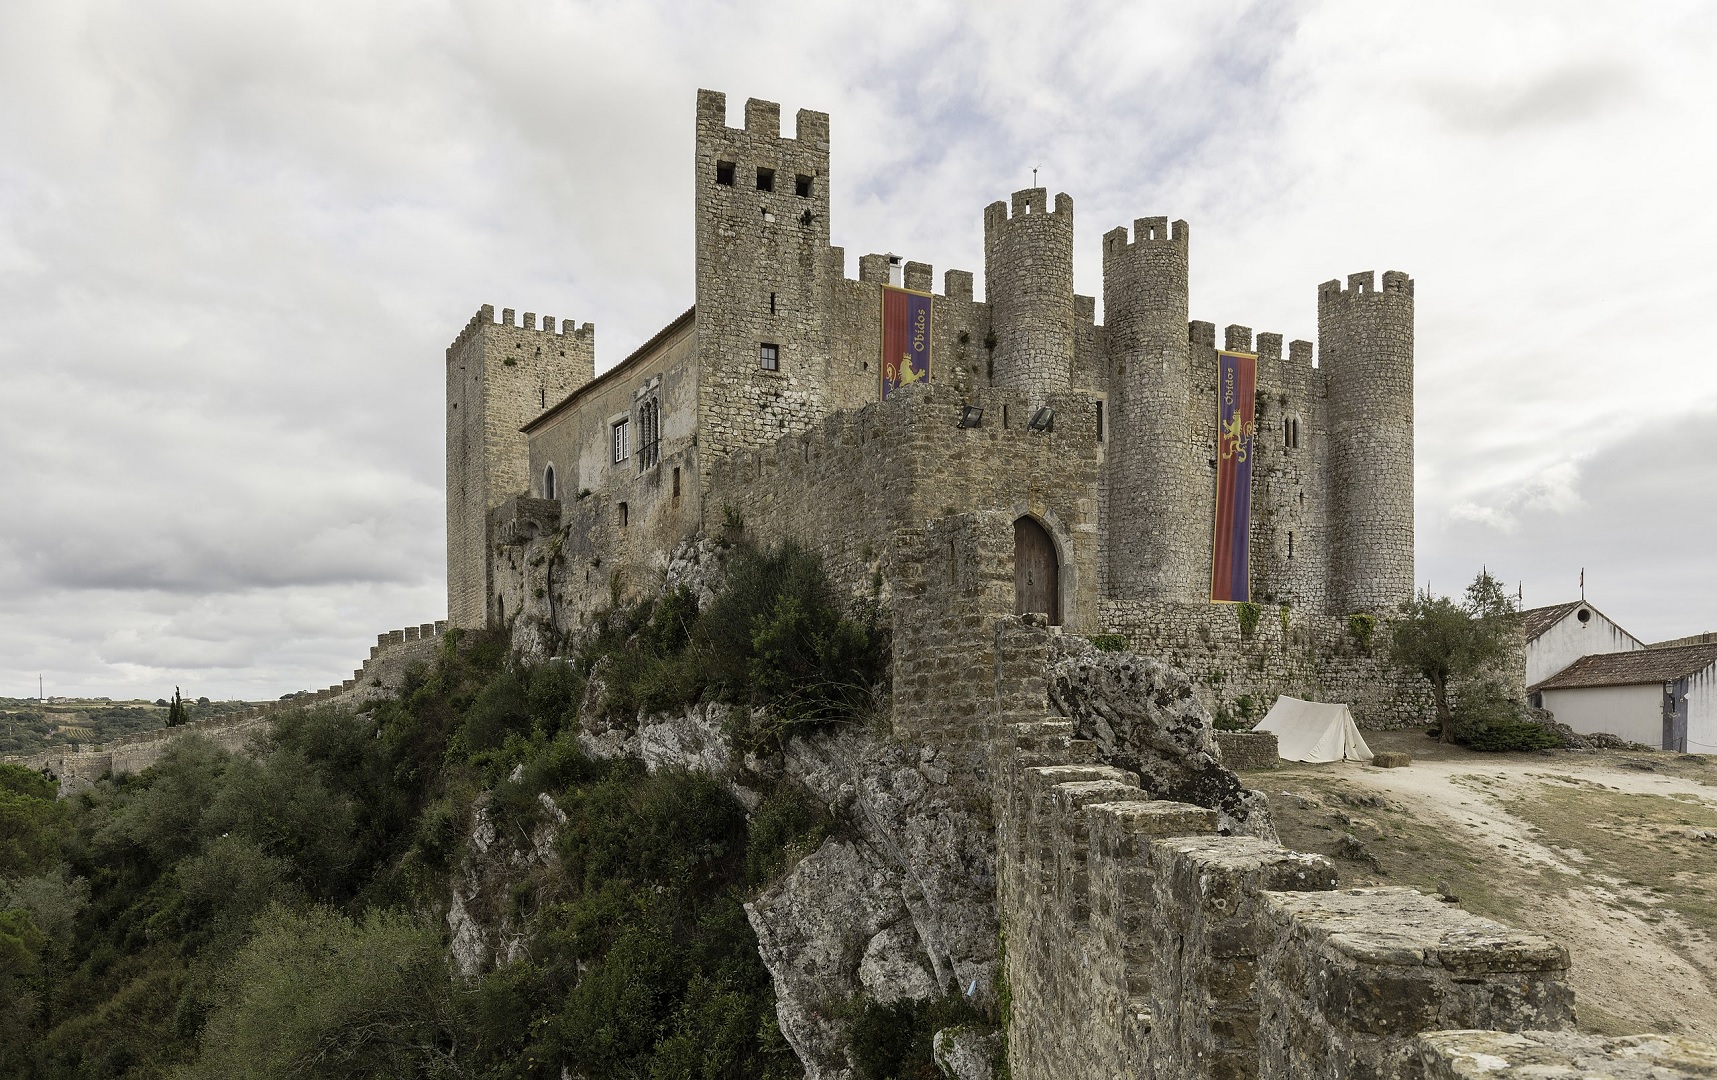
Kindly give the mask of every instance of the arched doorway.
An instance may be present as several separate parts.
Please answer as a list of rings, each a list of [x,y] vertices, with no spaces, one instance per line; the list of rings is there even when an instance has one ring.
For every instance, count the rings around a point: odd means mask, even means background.
[[[1059,564],[1053,539],[1044,527],[1031,517],[1021,517],[1015,521],[1015,614],[1046,613],[1052,625],[1059,625],[1062,621],[1059,592]]]

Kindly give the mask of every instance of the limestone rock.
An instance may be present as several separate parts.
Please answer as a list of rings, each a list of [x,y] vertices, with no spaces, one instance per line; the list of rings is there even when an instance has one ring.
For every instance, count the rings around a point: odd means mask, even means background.
[[[1237,775],[1222,765],[1211,716],[1197,698],[1187,675],[1157,660],[1128,653],[1098,651],[1080,638],[1054,638],[1048,677],[1048,696],[1056,711],[1074,721],[1076,737],[1097,743],[1099,761],[1138,774],[1141,787],[1154,798],[1189,803],[1217,810],[1222,832],[1276,840],[1263,793],[1245,788]]]
[[[900,896],[900,879],[869,846],[833,837],[745,909],[776,987],[778,1024],[812,1080],[845,1080],[852,1075],[845,1053],[846,1024],[825,1006],[849,999],[860,985],[861,969],[867,965],[873,981],[886,979],[888,973],[910,970],[911,959],[905,954],[910,922]]]
[[[936,1031],[933,1041],[933,1054],[935,1062],[943,1075],[954,1080],[990,1080],[993,1076],[993,1065],[1000,1043],[1000,1033],[983,1033],[970,1029],[955,1028]]]
[[[689,589],[698,601],[700,609],[710,604],[720,586],[724,569],[724,551],[716,540],[701,536],[681,542],[672,550],[664,569],[663,592],[670,592],[683,586]]]
[[[991,826],[934,753],[892,742],[860,730],[791,740],[781,757],[780,772],[841,813],[855,835],[831,839],[746,908],[776,989],[778,1020],[810,1077],[847,1078],[846,1027],[828,1006],[863,996],[881,1002],[921,1000],[958,987],[983,1004],[992,997],[998,961],[994,841]]]
[[[497,827],[487,802],[476,805],[463,856],[449,881],[449,898],[446,916],[450,933],[450,955],[458,972],[467,979],[475,978],[498,962],[510,962],[521,957],[528,932],[510,912],[506,899],[515,883],[533,874],[552,871],[559,861],[553,845],[558,829],[568,819],[545,792],[538,797],[543,814],[523,844],[507,839]]]
[[[640,718],[636,732],[637,754],[651,773],[663,768],[680,768],[722,776],[728,775],[735,765],[733,748],[722,732],[730,706],[718,703],[692,705],[682,712],[652,714]]]
[[[924,776],[922,751],[861,732],[791,740],[784,754],[785,774],[831,805],[840,805],[856,831],[900,876],[902,896],[938,987],[972,988],[980,1004],[990,1000],[997,968],[998,924],[995,907],[995,854],[993,828],[981,809],[956,783],[938,784]]]

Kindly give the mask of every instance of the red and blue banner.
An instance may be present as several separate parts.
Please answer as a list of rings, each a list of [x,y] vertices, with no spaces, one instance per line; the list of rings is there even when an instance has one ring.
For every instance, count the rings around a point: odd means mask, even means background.
[[[1238,603],[1250,601],[1249,554],[1250,498],[1254,440],[1257,363],[1256,355],[1222,352],[1217,355],[1218,391],[1217,441],[1217,481],[1211,593],[1212,601]]]
[[[885,285],[882,290],[882,354],[880,367],[881,395],[885,400],[897,387],[928,380],[930,376],[932,299],[930,295]]]

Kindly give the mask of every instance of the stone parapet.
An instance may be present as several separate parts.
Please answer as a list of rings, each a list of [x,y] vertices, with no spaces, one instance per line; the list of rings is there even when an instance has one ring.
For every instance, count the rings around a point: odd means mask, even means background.
[[[1259,1076],[1270,1080],[1322,1076],[1410,1077],[1419,1051],[1413,1038],[1422,1032],[1454,1028],[1480,1028],[1500,1031],[1561,1030],[1574,1026],[1573,993],[1567,983],[1568,951],[1541,934],[1517,930],[1469,913],[1408,888],[1388,887],[1320,893],[1268,893],[1263,904],[1263,927],[1268,945],[1259,962],[1260,1034]]]
[[[1255,1075],[1259,1052],[1259,957],[1269,945],[1270,928],[1263,911],[1267,890],[1304,891],[1333,889],[1337,881],[1334,866],[1322,856],[1298,853],[1252,837],[1193,836],[1159,839],[1150,844],[1148,871],[1153,918],[1147,919],[1153,1024],[1150,1041],[1155,1078],[1180,1080]]]
[[[1601,1078],[1605,1080],[1676,1080],[1717,1076],[1717,1047],[1673,1035],[1653,1034],[1611,1038],[1564,1031],[1534,1031],[1511,1033],[1482,1030],[1457,1030],[1426,1033],[1416,1040],[1417,1065],[1424,1080],[1546,1080],[1550,1078]]]
[[[1074,722],[1051,716],[1006,725],[998,806],[998,890],[1006,943],[1005,970],[1010,999],[1009,1068],[1018,1080],[1083,1076],[1187,1080],[1250,1077],[1463,1077],[1486,1045],[1516,1047],[1523,1062],[1575,1060],[1695,1060],[1704,1048],[1627,1040],[1576,1044],[1557,1034],[1497,1043],[1498,1033],[1572,1028],[1567,950],[1540,934],[1514,930],[1406,888],[1338,889],[1335,868],[1322,856],[1299,853],[1258,837],[1216,835],[1219,815],[1203,807],[1150,799],[1131,772],[1093,762],[1097,746],[1074,737]]]

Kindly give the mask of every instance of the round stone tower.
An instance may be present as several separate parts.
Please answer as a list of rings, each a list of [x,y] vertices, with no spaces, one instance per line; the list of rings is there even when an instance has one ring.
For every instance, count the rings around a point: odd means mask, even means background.
[[[1346,289],[1335,279],[1318,287],[1319,357],[1327,389],[1330,514],[1330,606],[1335,613],[1386,610],[1410,598],[1414,587],[1414,491],[1413,392],[1414,305],[1413,282],[1404,272],[1384,272],[1381,291],[1376,290],[1373,272],[1350,275]]]
[[[1108,590],[1117,598],[1195,601],[1207,596],[1207,569],[1198,565],[1201,531],[1209,528],[1187,509],[1199,504],[1194,491],[1203,478],[1192,450],[1190,420],[1191,376],[1188,343],[1189,230],[1186,222],[1159,217],[1137,219],[1131,243],[1123,225],[1103,237],[1104,306],[1110,357],[1110,405],[1113,429],[1105,465],[1108,489]]]
[[[1069,388],[1074,352],[1073,247],[1073,205],[1070,196],[1058,193],[1053,213],[1047,209],[1047,189],[1033,188],[1013,193],[1011,217],[1007,203],[998,201],[985,208],[985,296],[992,309],[994,385],[1022,390],[1035,407],[1049,393]]]

